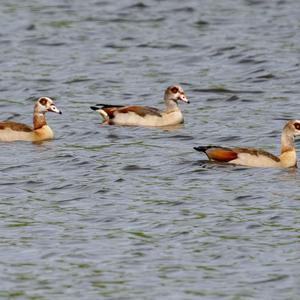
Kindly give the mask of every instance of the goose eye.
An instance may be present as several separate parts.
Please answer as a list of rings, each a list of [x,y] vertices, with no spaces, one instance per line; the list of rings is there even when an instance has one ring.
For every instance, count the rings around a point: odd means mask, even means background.
[[[295,129],[300,130],[300,123],[294,123],[294,125]]]
[[[43,98],[39,100],[40,104],[44,106],[46,106],[47,102],[47,99]]]
[[[173,87],[172,89],[171,87],[171,92],[175,94],[178,92],[178,88],[177,87]]]

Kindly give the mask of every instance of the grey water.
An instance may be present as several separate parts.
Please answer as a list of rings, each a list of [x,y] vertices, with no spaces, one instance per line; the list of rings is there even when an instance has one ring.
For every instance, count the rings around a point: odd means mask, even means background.
[[[10,119],[31,125],[34,99],[41,96],[53,97],[63,115],[47,114],[47,121],[55,133],[55,139],[38,144],[19,142],[0,144],[0,299],[196,299],[300,299],[300,170],[243,168],[207,162],[205,156],[192,150],[194,146],[211,144],[260,147],[275,154],[279,152],[280,133],[286,119],[300,119],[299,97],[300,93],[300,2],[295,0],[251,0],[197,1],[125,0],[121,1],[97,0],[26,0],[2,0],[0,7],[0,68],[0,120]],[[166,86],[180,82],[192,104],[180,104],[185,118],[185,125],[167,129],[127,127],[101,125],[100,116],[88,107],[97,103],[136,104],[163,107],[163,93]]]

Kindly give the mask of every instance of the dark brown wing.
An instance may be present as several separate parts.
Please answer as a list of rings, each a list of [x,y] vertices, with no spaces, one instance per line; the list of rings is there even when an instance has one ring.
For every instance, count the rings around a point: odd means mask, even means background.
[[[95,107],[95,109],[99,109],[102,108],[100,109],[107,108],[120,108],[125,107],[125,105],[121,105],[105,104],[97,104],[93,107]]]
[[[209,159],[221,162],[228,162],[237,158],[238,154],[238,153],[233,150],[233,149],[216,146],[203,146],[205,147],[200,146],[198,147],[194,147],[195,150],[203,152],[207,155]]]
[[[152,115],[160,117],[162,116],[159,110],[155,108],[147,106],[128,106],[116,105],[100,104],[95,106],[91,106],[91,109],[95,110],[99,110],[100,109],[106,112],[110,119],[114,118],[115,117],[117,113],[126,113],[133,112],[142,117],[144,117],[147,115]]]
[[[250,148],[241,148],[237,147],[233,148],[227,148],[216,146],[203,146],[205,147],[199,146],[201,147],[196,147],[194,148],[195,150],[204,152],[208,157],[209,159],[222,162],[229,162],[232,160],[236,159],[240,153],[247,153],[251,155],[258,156],[262,155],[267,157],[279,163],[280,159],[274,155],[270,153],[260,149]]]
[[[278,157],[266,151],[260,149],[250,148],[242,148],[237,147],[235,148],[231,149],[237,153],[248,153],[252,155],[258,156],[262,155],[267,157],[277,162],[281,161],[280,160]]]
[[[127,107],[119,108],[116,111],[119,113],[126,113],[133,112],[142,117],[144,117],[147,115],[152,115],[160,117],[162,116],[159,110],[155,108],[147,106],[125,106]]]
[[[13,122],[11,121],[2,121],[4,122],[0,122],[0,130],[4,130],[9,128],[10,129],[15,131],[19,131],[30,132],[34,130],[29,126],[25,124]]]

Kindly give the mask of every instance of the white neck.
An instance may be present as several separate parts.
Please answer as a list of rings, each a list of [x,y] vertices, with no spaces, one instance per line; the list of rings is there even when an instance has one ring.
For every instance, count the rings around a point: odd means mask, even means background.
[[[293,133],[288,129],[290,128],[284,128],[281,137],[281,154],[287,151],[293,151],[294,149],[294,137]]]
[[[165,99],[165,102],[166,110],[165,110],[167,113],[175,111],[178,111],[179,109],[177,102],[173,100],[169,99]]]
[[[33,123],[34,129],[38,129],[42,127],[47,124],[45,117],[45,113],[42,113],[35,110],[33,116]]]

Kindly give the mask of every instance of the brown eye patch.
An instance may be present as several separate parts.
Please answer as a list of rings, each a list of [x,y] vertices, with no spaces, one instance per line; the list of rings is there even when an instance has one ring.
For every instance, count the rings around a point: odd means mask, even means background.
[[[300,123],[294,123],[294,125],[295,129],[300,130]]]
[[[41,105],[46,106],[47,102],[47,99],[45,98],[41,98],[39,101]]]
[[[171,90],[172,93],[176,94],[178,92],[178,88],[176,87],[172,87]]]

